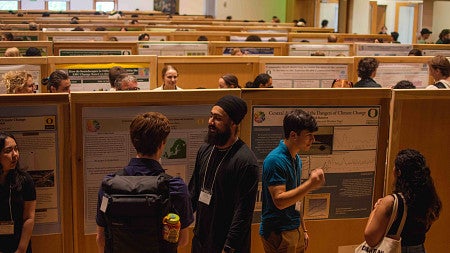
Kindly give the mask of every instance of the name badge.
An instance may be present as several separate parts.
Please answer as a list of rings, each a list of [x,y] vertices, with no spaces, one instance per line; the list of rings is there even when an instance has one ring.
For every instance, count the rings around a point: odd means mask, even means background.
[[[100,210],[101,211],[105,213],[106,213],[106,211],[108,204],[108,198],[104,196],[103,195],[101,203]]]
[[[302,203],[301,201],[297,201],[295,205],[295,210],[299,212],[301,211]]]
[[[204,190],[203,190],[200,192],[199,201],[207,205],[209,205],[211,200],[211,196],[213,196],[208,192]]]
[[[12,221],[1,221],[0,224],[0,235],[13,235],[14,233],[14,222]]]

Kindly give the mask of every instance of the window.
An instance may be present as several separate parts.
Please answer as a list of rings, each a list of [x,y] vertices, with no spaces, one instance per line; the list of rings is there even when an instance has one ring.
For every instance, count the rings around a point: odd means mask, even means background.
[[[9,0],[11,1],[0,1],[0,10],[11,10],[15,11],[19,10],[20,1],[13,1]]]
[[[55,11],[66,11],[70,9],[69,7],[70,1],[66,0],[48,0],[44,3],[46,4],[45,8],[46,10]]]
[[[109,12],[117,9],[118,3],[117,5],[117,0],[94,0],[94,3],[96,11]]]

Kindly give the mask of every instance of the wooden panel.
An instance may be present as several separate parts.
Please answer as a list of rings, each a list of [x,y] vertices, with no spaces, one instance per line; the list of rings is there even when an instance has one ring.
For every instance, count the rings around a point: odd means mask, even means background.
[[[386,155],[385,151],[387,146],[389,119],[389,106],[391,94],[391,89],[372,89],[368,90],[352,89],[243,89],[242,98],[247,101],[248,107],[256,105],[281,106],[304,106],[308,107],[333,105],[334,106],[351,106],[380,105],[380,117],[376,164],[375,180],[374,187],[374,200],[380,198],[383,194]],[[338,246],[349,246],[361,243],[364,239],[364,229],[367,219],[365,218],[357,219],[341,219],[333,220],[329,219],[319,220],[307,220],[306,223],[310,237],[310,245],[307,252],[319,253],[326,252],[338,252]],[[245,142],[251,145],[252,117],[245,117],[242,123],[241,132],[241,136]],[[262,252],[262,244],[258,234],[257,226],[255,223],[252,229],[252,252]]]
[[[163,83],[162,72],[164,65],[172,65],[178,69],[179,73],[178,83],[177,85],[182,88],[193,89],[201,87],[208,88],[218,88],[218,79],[225,74],[230,73],[237,76],[241,87],[245,86],[246,82],[254,79],[258,72],[259,65],[258,64],[259,58],[250,56],[241,57],[231,56],[204,56],[200,57],[192,56],[180,57],[162,56],[158,58],[158,87]]]
[[[280,56],[287,55],[287,47],[286,43],[278,42],[210,42],[209,45],[209,50],[211,55],[223,55],[224,49],[229,48],[272,48],[274,52],[274,56]]]
[[[387,172],[385,191],[388,193],[392,190],[393,179],[392,170],[397,152],[406,148],[412,148],[421,152],[425,157],[435,184],[438,194],[442,201],[443,209],[438,220],[433,224],[426,237],[427,237],[425,244],[427,252],[442,252],[450,243],[449,235],[450,213],[445,210],[450,204],[450,171],[448,167],[450,160],[448,144],[450,141],[450,134],[448,130],[450,126],[450,90],[394,90],[390,119],[391,118]]]

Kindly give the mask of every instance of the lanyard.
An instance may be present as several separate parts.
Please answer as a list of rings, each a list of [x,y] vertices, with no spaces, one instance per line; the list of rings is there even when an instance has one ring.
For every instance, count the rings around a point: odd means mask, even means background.
[[[10,185],[9,190],[10,194],[9,195],[9,208],[11,221],[13,221],[12,212],[12,208],[11,195],[12,191],[11,188],[12,188]]]
[[[235,141],[227,151],[219,163],[214,174],[214,176],[213,181],[210,190],[211,194],[212,193],[214,186],[217,173],[219,169],[222,164],[222,163],[227,156],[230,151],[233,148]],[[206,176],[209,168],[209,165],[212,154],[214,151],[215,147],[214,145],[209,155],[204,176],[202,187],[202,189],[205,189]]]

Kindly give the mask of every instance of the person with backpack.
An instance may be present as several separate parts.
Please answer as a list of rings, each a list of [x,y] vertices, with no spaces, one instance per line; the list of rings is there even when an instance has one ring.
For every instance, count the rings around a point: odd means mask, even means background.
[[[137,116],[130,125],[130,135],[132,143],[137,152],[136,157],[131,159],[128,165],[123,170],[105,177],[102,182],[102,186],[99,191],[96,221],[97,225],[97,240],[98,251],[111,253],[120,252],[149,252],[156,253],[177,252],[177,247],[188,245],[188,227],[194,220],[188,188],[184,181],[178,177],[172,177],[164,173],[164,170],[159,161],[163,153],[170,130],[169,120],[163,114],[156,112],[149,112]],[[163,222],[169,213],[173,216],[178,217],[181,224],[177,242],[164,240]]]

